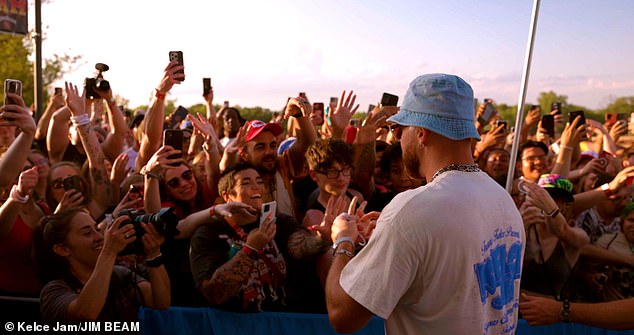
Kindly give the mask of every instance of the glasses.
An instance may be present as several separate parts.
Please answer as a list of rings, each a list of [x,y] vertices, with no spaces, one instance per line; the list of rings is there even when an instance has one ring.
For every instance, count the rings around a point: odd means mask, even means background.
[[[63,189],[64,187],[64,185],[63,178],[59,178],[54,180],[51,182],[51,188],[54,189]]]
[[[339,170],[334,169],[325,171],[315,170],[317,173],[324,174],[329,179],[334,179],[338,178],[340,174],[346,177],[347,177],[351,175],[351,169],[352,168],[349,167]]]
[[[525,161],[526,161],[531,163],[539,161],[543,162],[546,160],[546,156],[528,156],[530,157],[525,157],[521,159]]]
[[[180,177],[175,177],[167,181],[165,184],[171,188],[176,188],[180,186],[181,186],[181,184],[180,180],[189,181],[193,178],[193,173],[191,170],[187,170],[182,173]]]
[[[400,141],[401,137],[402,137],[403,129],[404,127],[398,124],[393,124],[389,126],[389,129],[392,134],[393,137]]]

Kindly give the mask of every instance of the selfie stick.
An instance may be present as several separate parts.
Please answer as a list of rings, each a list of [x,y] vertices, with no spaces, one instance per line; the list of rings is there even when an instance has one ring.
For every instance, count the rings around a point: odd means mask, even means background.
[[[522,121],[524,117],[524,107],[530,71],[534,41],[537,24],[537,20],[540,0],[534,0],[533,9],[526,55],[518,105],[518,111],[516,116],[515,131],[511,153],[506,185],[506,189],[510,194],[514,175],[520,136],[519,136],[522,126]]]

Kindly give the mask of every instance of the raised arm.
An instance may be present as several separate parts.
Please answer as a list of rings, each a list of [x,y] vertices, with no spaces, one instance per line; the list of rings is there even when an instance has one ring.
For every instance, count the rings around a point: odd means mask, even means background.
[[[184,70],[184,66],[178,65],[176,61],[171,61],[167,66],[164,71],[163,77],[159,84],[155,90],[155,94],[151,102],[144,119],[144,127],[138,155],[136,163],[136,171],[140,170],[161,145],[164,117],[164,104],[165,96],[174,84],[180,84],[179,79],[184,78],[184,73],[176,73],[177,71]]]
[[[16,137],[0,160],[0,187],[6,187],[11,186],[22,170],[24,163],[27,159],[30,152],[30,148],[34,138],[36,126],[34,121],[25,105],[21,96],[11,93],[7,93],[9,97],[18,104],[10,104],[2,106],[0,110],[0,127],[17,127],[22,132]]]
[[[106,92],[99,92],[100,96],[107,102],[107,112],[110,132],[101,145],[103,152],[110,162],[114,162],[118,155],[123,151],[125,142],[125,137],[128,130],[122,113],[118,106],[116,101],[113,96],[111,88]]]
[[[581,135],[585,130],[585,125],[580,124],[580,117],[575,118],[571,124],[567,124],[561,136],[560,143],[560,150],[558,154],[557,159],[551,173],[559,174],[567,179],[570,172],[571,162],[574,150],[578,150],[578,146]]]
[[[76,128],[87,156],[91,181],[91,194],[93,198],[88,207],[93,218],[99,217],[112,204],[112,192],[110,180],[104,164],[105,157],[86,111],[86,101],[84,94],[79,95],[77,87],[70,83],[66,83],[66,103],[72,114],[71,121]]]
[[[346,98],[346,91],[344,90],[341,95],[334,113],[330,116],[332,125],[332,138],[344,139],[345,131],[345,127],[348,126],[352,117],[358,108],[359,106],[358,104],[355,106],[356,97],[351,90]]]
[[[61,91],[55,94],[50,97],[46,108],[44,112],[37,123],[37,127],[35,135],[35,140],[40,140],[45,139],[48,131],[50,121],[55,111],[59,109],[64,107],[64,98]]]
[[[297,140],[294,145],[289,148],[289,153],[293,166],[294,171],[299,171],[302,169],[304,160],[304,155],[309,146],[316,142],[317,138],[317,132],[310,120],[310,115],[312,111],[312,107],[309,101],[303,97],[299,97],[289,99],[285,113],[285,118],[294,119],[299,128],[297,135]]]
[[[49,158],[51,165],[62,161],[64,153],[70,141],[68,137],[69,131],[69,125],[71,114],[69,107],[64,106],[53,113],[52,119],[49,124],[48,131],[46,138],[47,147]]]

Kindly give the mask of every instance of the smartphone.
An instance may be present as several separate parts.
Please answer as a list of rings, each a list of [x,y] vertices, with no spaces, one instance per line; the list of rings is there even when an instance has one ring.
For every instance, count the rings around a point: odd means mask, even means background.
[[[306,94],[305,92],[299,92],[299,97],[301,97],[305,99],[307,99]]]
[[[276,205],[276,201],[271,201],[273,202],[269,202],[262,204],[260,219],[260,226],[264,221],[270,214],[271,213],[273,213],[273,222],[275,222]]]
[[[398,100],[398,96],[388,93],[383,93],[381,100],[381,105],[384,106],[397,106]]]
[[[208,95],[211,90],[211,78],[203,78],[203,95]]]
[[[62,95],[63,91],[64,90],[60,87],[55,87],[54,90],[54,94],[57,95]]]
[[[610,161],[614,156],[608,152],[604,150],[602,150],[599,154],[599,160],[601,167],[605,169]]]
[[[181,154],[173,154],[168,156],[168,159],[174,159],[182,157],[183,141],[183,131],[179,129],[165,129],[163,135],[163,144],[164,146],[168,145],[177,150],[181,150]],[[172,163],[169,165],[175,166],[179,166],[181,163]]]
[[[76,190],[81,193],[82,192],[81,181],[80,177],[77,175],[73,175],[67,177],[63,179],[63,186],[65,191],[72,190]]]
[[[375,108],[376,106],[372,104],[369,104],[368,108],[368,112],[366,113],[371,113]]]
[[[229,101],[224,101],[224,102],[223,106],[227,108],[229,107]]]
[[[317,125],[322,125],[324,121],[324,103],[318,102],[314,103],[313,104],[313,110],[314,112],[319,114],[321,119],[321,122]]]
[[[335,109],[338,103],[338,97],[331,97],[330,100],[330,105],[334,107]]]
[[[483,100],[485,104],[485,109],[483,113],[478,119],[478,121],[482,124],[486,123],[492,117],[495,110],[495,109],[492,104],[492,99],[487,98]]]
[[[508,121],[506,120],[497,120],[496,123],[496,127],[500,127],[498,126],[503,125],[502,131],[505,133],[507,132],[508,128]]]
[[[22,96],[22,84],[20,80],[10,79],[6,79],[4,83],[4,105],[14,104],[18,104],[18,101],[16,101],[12,98],[8,97],[8,93],[13,93]],[[8,121],[14,121],[14,118],[0,116],[0,119]]]
[[[586,122],[585,115],[583,110],[576,110],[578,111],[573,111],[569,112],[569,122],[571,123],[578,117],[582,118],[581,119],[579,123],[579,125],[584,125]],[[586,132],[585,131],[582,135],[581,139],[584,140],[588,140],[588,137]]]
[[[181,51],[170,51],[169,54],[169,60],[172,61],[177,61],[178,65],[184,65],[183,52]],[[180,70],[175,73],[180,73],[184,74],[184,70]],[[181,81],[184,81],[184,77],[177,80]]]
[[[627,113],[617,113],[616,116],[616,122],[622,123],[623,125],[627,126],[630,118],[630,115]]]
[[[555,130],[554,115],[546,114],[547,115],[542,115],[541,120],[541,127],[545,129],[547,134],[552,138],[554,138],[555,134]]]
[[[15,101],[7,96],[7,93],[11,93],[16,94],[22,96],[22,84],[20,80],[10,79],[6,79],[4,83],[4,103],[5,105],[10,104],[17,104],[17,101]]]
[[[551,105],[551,112],[555,111],[556,112],[552,115],[558,115],[562,114],[561,103],[559,102],[553,102]]]
[[[350,122],[350,126],[357,128],[359,128],[361,124],[361,119],[351,119]]]
[[[181,121],[185,120],[186,116],[190,113],[189,112],[185,107],[179,105],[171,117],[171,125],[172,127],[176,127]]]

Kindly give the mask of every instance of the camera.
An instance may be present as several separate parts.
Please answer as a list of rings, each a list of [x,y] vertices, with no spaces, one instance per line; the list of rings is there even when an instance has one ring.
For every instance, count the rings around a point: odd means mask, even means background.
[[[120,255],[127,255],[131,254],[138,255],[143,254],[143,245],[141,237],[146,233],[140,223],[151,223],[159,234],[163,235],[167,239],[172,239],[180,233],[176,227],[179,221],[177,216],[173,212],[173,208],[166,207],[161,209],[157,212],[152,214],[145,214],[145,212],[132,209],[125,209],[119,212],[118,216],[126,215],[130,219],[121,223],[121,226],[128,224],[132,224],[135,230],[135,234],[137,238],[133,243],[128,244],[124,250],[120,252]]]
[[[110,85],[108,81],[103,78],[103,72],[109,71],[109,66],[102,63],[98,63],[94,66],[97,71],[95,77],[91,78],[85,78],[84,83],[84,88],[86,93],[86,97],[90,99],[97,99],[101,98],[98,92],[106,92],[110,89]]]

